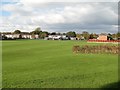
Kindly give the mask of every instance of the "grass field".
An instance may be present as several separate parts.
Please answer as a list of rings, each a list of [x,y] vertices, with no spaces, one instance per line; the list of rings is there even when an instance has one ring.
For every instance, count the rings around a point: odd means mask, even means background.
[[[118,82],[118,57],[117,55],[97,54],[82,54],[76,55],[72,53],[72,46],[75,45],[83,45],[87,44],[92,45],[96,45],[98,44],[84,42],[76,41],[52,41],[32,40],[19,40],[17,41],[3,41],[3,52],[2,50],[3,56],[3,88],[100,88],[105,87],[115,83]]]

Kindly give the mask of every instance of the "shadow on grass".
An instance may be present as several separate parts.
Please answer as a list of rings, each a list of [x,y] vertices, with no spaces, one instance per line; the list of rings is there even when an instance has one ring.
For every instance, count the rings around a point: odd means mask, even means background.
[[[103,90],[114,89],[114,90],[120,88],[120,81],[118,82],[117,82],[105,85],[106,86],[101,87],[102,89]]]

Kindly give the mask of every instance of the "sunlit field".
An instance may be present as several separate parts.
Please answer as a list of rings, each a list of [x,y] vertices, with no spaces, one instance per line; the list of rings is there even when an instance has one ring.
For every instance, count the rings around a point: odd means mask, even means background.
[[[100,45],[96,43],[88,43],[84,41],[61,41],[35,40],[16,40],[14,41],[3,41],[2,51],[3,57],[2,61],[3,67],[3,88],[108,88],[112,86],[112,84],[117,83],[118,81],[118,56],[114,54],[74,54],[72,51],[72,47],[75,45]]]

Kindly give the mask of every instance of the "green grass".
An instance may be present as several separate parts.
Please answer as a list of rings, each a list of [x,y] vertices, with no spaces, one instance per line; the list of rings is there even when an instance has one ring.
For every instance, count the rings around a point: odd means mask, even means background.
[[[75,45],[83,45],[87,44],[92,45],[96,45],[98,44],[76,41],[52,41],[32,40],[20,40],[16,41],[3,41],[3,52],[2,50],[3,56],[3,87],[6,88],[100,88],[110,84],[118,81],[118,57],[117,55],[97,54],[82,54],[76,55],[72,53],[72,46]]]

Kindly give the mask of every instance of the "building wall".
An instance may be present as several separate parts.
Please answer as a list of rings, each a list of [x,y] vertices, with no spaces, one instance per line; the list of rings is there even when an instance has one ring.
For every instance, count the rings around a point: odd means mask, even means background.
[[[8,37],[6,38],[13,38],[13,35],[9,34],[4,36]]]
[[[107,36],[104,36],[100,35],[98,39],[99,40],[107,40]]]
[[[22,38],[30,38],[32,36],[30,35],[22,35]]]
[[[15,34],[14,33],[13,38],[19,38],[20,36],[20,34]]]

